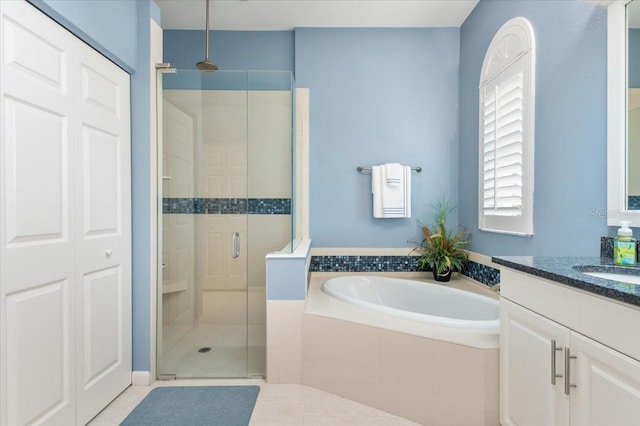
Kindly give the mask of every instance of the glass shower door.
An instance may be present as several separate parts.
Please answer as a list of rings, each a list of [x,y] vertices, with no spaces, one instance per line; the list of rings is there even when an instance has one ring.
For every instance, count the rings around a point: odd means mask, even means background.
[[[182,378],[201,377],[248,377],[247,276],[247,100],[246,73],[210,73],[199,71],[179,71],[174,75],[163,75],[162,124],[162,216],[162,296],[159,302],[158,373]]]

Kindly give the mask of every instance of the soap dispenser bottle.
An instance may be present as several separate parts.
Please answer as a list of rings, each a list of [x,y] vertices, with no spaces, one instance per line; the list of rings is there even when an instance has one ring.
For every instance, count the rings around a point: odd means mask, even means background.
[[[631,229],[629,227],[631,221],[621,221],[621,226],[617,233],[617,235],[614,240],[614,261],[616,265],[627,266],[636,266],[637,261],[636,242]]]

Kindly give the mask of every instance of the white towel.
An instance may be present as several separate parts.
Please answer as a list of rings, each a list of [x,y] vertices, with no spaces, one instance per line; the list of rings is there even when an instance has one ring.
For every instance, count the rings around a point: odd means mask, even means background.
[[[376,218],[383,218],[382,194],[382,166],[372,166],[372,174],[371,178],[373,199],[373,216]]]
[[[411,166],[403,166],[404,176],[404,183],[405,205],[404,203],[405,211],[404,213],[406,218],[411,218]]]
[[[391,167],[391,176],[387,172],[387,165],[372,166],[373,217],[378,218],[406,218],[411,217],[411,170],[409,166],[399,166],[400,173],[396,174],[397,170],[392,170],[396,167]],[[388,179],[392,180],[391,184]]]
[[[402,165],[397,163],[388,163],[383,165],[386,176],[386,181],[385,183],[391,186],[400,186],[402,182],[404,170]]]

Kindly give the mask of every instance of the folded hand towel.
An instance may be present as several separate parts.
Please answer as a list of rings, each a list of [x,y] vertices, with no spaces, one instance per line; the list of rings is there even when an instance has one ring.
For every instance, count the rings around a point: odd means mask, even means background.
[[[404,166],[397,164],[391,164],[392,167],[387,168],[388,165],[376,166],[372,166],[373,216],[377,218],[400,218],[411,217],[411,170],[409,166]],[[387,169],[391,169],[391,175],[387,174]],[[396,174],[397,171],[395,166],[399,167],[399,174]]]
[[[393,186],[400,186],[402,183],[404,170],[402,165],[397,163],[388,163],[384,165],[384,171],[386,180],[386,184]]]

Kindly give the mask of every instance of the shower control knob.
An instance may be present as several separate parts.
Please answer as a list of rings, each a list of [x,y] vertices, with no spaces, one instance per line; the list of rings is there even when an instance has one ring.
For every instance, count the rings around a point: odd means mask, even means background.
[[[109,257],[112,255],[112,251],[111,249],[107,249],[106,251],[105,249],[105,254],[108,258]]]

